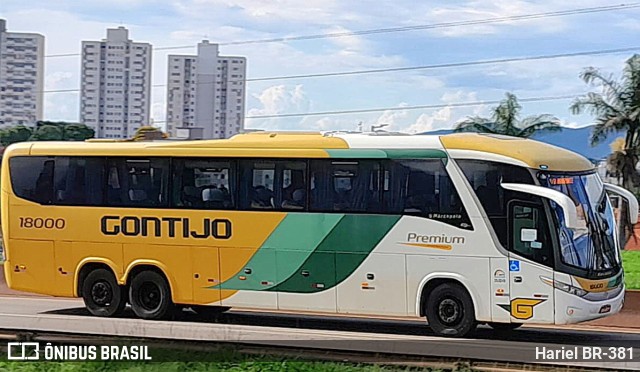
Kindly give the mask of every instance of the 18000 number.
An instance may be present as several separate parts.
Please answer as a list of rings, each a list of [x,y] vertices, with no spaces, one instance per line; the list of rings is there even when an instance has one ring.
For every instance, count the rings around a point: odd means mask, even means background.
[[[24,217],[20,217],[20,228],[50,229],[64,229],[66,224],[65,220],[60,218],[56,219],[50,218],[40,218]]]

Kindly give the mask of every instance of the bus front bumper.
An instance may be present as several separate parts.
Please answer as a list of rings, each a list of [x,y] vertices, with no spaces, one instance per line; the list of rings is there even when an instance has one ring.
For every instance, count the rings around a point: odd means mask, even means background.
[[[566,324],[577,323],[596,319],[619,313],[623,306],[625,295],[624,286],[618,295],[612,298],[599,301],[590,301],[578,296],[567,293],[556,289],[555,292],[556,309],[555,316],[555,324]]]

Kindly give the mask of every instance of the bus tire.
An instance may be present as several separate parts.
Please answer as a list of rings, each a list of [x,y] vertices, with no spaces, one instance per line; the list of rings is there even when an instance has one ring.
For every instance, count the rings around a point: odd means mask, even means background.
[[[490,322],[488,323],[487,323],[491,328],[498,332],[501,332],[514,330],[522,326],[522,323],[506,323]]]
[[[429,326],[436,335],[450,337],[463,337],[475,330],[477,324],[476,322],[473,303],[471,298],[467,291],[461,286],[457,284],[446,283],[436,286],[430,293],[427,299],[425,312]]]
[[[118,284],[114,275],[110,270],[100,268],[92,271],[84,278],[82,285],[82,296],[87,310],[93,315],[103,317],[110,317],[122,313],[126,305],[126,297],[124,288]]]
[[[142,271],[134,276],[130,283],[129,292],[130,303],[132,309],[137,316],[143,319],[148,319],[155,320],[168,318],[172,313],[174,306],[171,297],[171,291],[168,283],[164,276],[154,271]]]

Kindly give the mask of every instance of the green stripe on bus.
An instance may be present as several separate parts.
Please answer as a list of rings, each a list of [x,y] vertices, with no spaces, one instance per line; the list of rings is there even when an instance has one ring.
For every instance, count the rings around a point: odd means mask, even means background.
[[[369,215],[346,215],[300,267],[299,271],[280,284],[268,289],[272,291],[299,293],[309,293],[322,291],[334,287],[353,273],[397,222],[401,216]]]
[[[435,158],[447,158],[447,155],[445,151],[436,149],[385,149],[384,151],[389,159],[412,159]]]
[[[344,216],[343,214],[305,213],[289,213],[276,228],[243,268],[231,278],[217,286],[213,286],[208,288],[258,290],[265,290],[278,284],[293,275]],[[251,268],[251,275],[244,272],[245,268]],[[244,276],[245,280],[240,280],[238,276]]]

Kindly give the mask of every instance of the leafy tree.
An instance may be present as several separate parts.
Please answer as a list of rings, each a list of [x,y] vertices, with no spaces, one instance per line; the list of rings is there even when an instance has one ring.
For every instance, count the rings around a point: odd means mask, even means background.
[[[87,139],[95,137],[95,131],[89,127],[84,124],[58,121],[59,122],[47,121],[36,121],[35,133],[37,133],[39,129],[45,127],[50,128],[52,125],[59,128],[63,131],[59,140],[72,141],[83,141]],[[47,129],[47,132],[52,133],[52,129]],[[38,140],[36,137],[32,140]]]
[[[12,143],[28,141],[55,141],[59,140],[70,141],[82,141],[94,137],[95,133],[93,129],[83,124],[77,123],[60,122],[38,121],[33,129],[22,125],[8,127],[0,130],[0,144],[7,146]]]
[[[506,98],[496,107],[492,110],[492,114],[490,118],[484,118],[476,116],[468,118],[458,123],[454,132],[475,132],[497,134],[527,138],[531,136],[535,133],[560,131],[561,127],[557,118],[551,115],[545,114],[527,117],[521,120],[519,118],[519,114],[522,107],[518,102],[516,96],[511,93],[506,93]]]
[[[15,126],[1,129],[0,130],[0,142],[3,146],[7,146],[13,143],[21,142],[29,140],[32,135],[32,130],[29,128],[22,125]]]
[[[63,127],[64,132],[63,133],[63,139],[69,141],[83,141],[87,139],[95,137],[95,133],[94,129],[83,124],[76,123],[72,123]]]
[[[571,106],[572,112],[576,114],[587,112],[595,117],[595,125],[591,135],[591,144],[596,146],[612,134],[625,131],[624,145],[609,158],[609,164],[621,175],[623,187],[629,190],[636,191],[636,187],[640,184],[640,177],[636,169],[640,153],[640,55],[636,54],[626,60],[621,78],[617,81],[613,75],[605,75],[599,69],[592,67],[587,68],[579,75],[586,83],[599,89],[600,93],[591,92],[586,95],[575,100]],[[620,232],[621,242],[626,242],[633,233],[633,227],[627,217],[627,206],[624,202],[621,210],[622,220]]]
[[[63,140],[64,134],[64,127],[55,125],[50,125],[48,124],[37,127],[35,131],[29,140],[34,141],[58,141]]]

